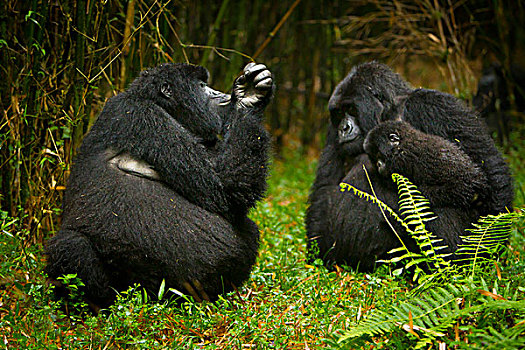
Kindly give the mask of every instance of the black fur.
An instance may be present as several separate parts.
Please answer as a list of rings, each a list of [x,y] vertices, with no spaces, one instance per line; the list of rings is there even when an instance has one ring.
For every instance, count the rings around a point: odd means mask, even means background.
[[[513,64],[510,67],[510,72],[505,76],[503,68],[498,64],[494,63],[483,70],[482,76],[478,82],[477,91],[472,101],[474,107],[486,121],[491,132],[497,132],[497,138],[501,145],[508,142],[512,123],[516,121],[512,112],[513,106],[518,112],[525,113],[525,70],[520,66]],[[514,99],[514,107],[511,100]]]
[[[489,186],[481,199],[481,205],[475,204],[477,212],[481,215],[500,212],[512,207],[513,192],[512,183],[507,166],[478,117],[458,99],[448,94],[432,90],[420,89],[413,90],[401,77],[382,64],[371,62],[354,67],[347,77],[336,87],[329,103],[331,121],[328,127],[326,143],[320,158],[316,178],[311,190],[306,219],[309,252],[315,257],[319,257],[327,264],[347,264],[365,271],[373,270],[377,258],[383,258],[389,250],[398,246],[399,242],[375,205],[339,190],[339,182],[349,183],[362,190],[370,193],[370,187],[363,171],[363,165],[366,167],[377,196],[392,208],[398,209],[397,191],[391,180],[381,176],[363,149],[363,142],[367,134],[377,125],[386,120],[402,118],[416,129],[428,134],[437,136],[454,143],[471,159],[473,164],[481,170]],[[436,211],[444,228],[459,232],[469,225],[472,219],[446,207]]]
[[[64,200],[63,222],[60,232],[48,242],[46,249],[48,262],[46,270],[52,280],[64,274],[76,273],[86,285],[85,291],[88,299],[102,306],[108,305],[114,298],[113,288],[120,290],[139,282],[148,292],[157,293],[162,280],[166,280],[166,287],[185,292],[188,286],[203,290],[211,300],[247,280],[257,254],[259,234],[257,226],[245,215],[265,195],[269,144],[269,136],[262,124],[262,113],[271,96],[272,86],[271,76],[260,83],[260,72],[247,69],[234,85],[245,88],[228,96],[210,89],[206,85],[208,74],[205,68],[186,64],[166,64],[143,72],[126,91],[110,99],[81,146],[70,176]],[[243,102],[248,97],[252,98],[250,106]]]
[[[462,240],[458,237],[467,233],[463,231],[454,231],[447,225],[442,224],[443,210],[449,218],[452,212],[454,217],[465,217],[464,225],[468,225],[476,220],[479,215],[479,205],[486,196],[488,186],[485,175],[457,145],[438,136],[426,134],[413,128],[410,124],[402,121],[387,121],[380,124],[370,131],[364,142],[364,148],[369,157],[383,177],[390,179],[393,173],[398,173],[410,179],[430,202],[432,210],[438,214],[438,218],[428,223],[430,231],[435,232],[438,238],[442,238],[448,249],[439,252],[454,252],[458,243]]]

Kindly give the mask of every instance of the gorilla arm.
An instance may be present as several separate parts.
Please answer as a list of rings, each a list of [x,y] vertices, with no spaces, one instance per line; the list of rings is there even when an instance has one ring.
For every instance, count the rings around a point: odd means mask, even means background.
[[[193,135],[162,109],[152,104],[144,106],[138,102],[125,117],[133,118],[133,122],[126,121],[127,129],[115,125],[114,129],[120,131],[110,133],[110,147],[119,157],[119,168],[124,171],[128,168],[134,168],[140,172],[144,172],[144,162],[153,168],[158,178],[182,196],[204,209],[220,215],[228,216],[229,206],[225,195],[224,188],[207,151],[198,138]]]
[[[127,110],[126,117],[133,120],[118,120],[123,117],[111,119],[109,128],[119,132],[102,131],[111,139],[110,146],[116,156],[109,161],[119,169],[130,174],[162,181],[189,200],[209,211],[231,218],[234,212],[243,215],[263,196],[266,186],[266,182],[269,142],[269,137],[261,122],[263,112],[271,97],[273,86],[271,74],[264,65],[251,63],[246,66],[242,75],[237,79],[232,96],[207,88],[210,103],[209,107],[218,111],[229,119],[223,142],[219,141],[219,148],[218,152],[208,150],[199,139],[181,125],[163,109],[152,103],[136,100],[131,104],[126,99]],[[122,110],[117,104],[114,108],[107,106],[109,116],[113,109]]]
[[[330,122],[328,126],[328,132],[325,146],[319,159],[316,178],[311,190],[309,198],[309,205],[307,209],[306,221],[309,251],[316,250],[312,246],[316,241],[319,246],[324,243],[324,239],[318,239],[319,237],[328,235],[329,226],[327,222],[330,218],[329,214],[332,204],[333,193],[339,190],[339,184],[345,176],[345,171],[344,160],[339,156],[337,148],[337,132]],[[317,247],[325,252],[329,247]]]
[[[224,126],[225,130],[224,140],[220,147],[217,159],[217,172],[221,178],[232,207],[236,208],[235,213],[244,217],[249,209],[255,206],[256,201],[262,198],[266,189],[266,178],[268,170],[268,156],[270,144],[270,138],[262,123],[264,110],[271,98],[274,86],[272,76],[269,70],[262,64],[249,63],[244,69],[243,74],[235,81],[230,105],[232,118],[227,120]]]
[[[260,121],[260,116],[256,113],[249,113],[233,121],[230,129],[225,138],[224,143],[217,159],[217,174],[220,176],[231,205],[237,214],[244,216],[250,208],[254,207],[256,202],[262,198],[266,189],[266,178],[268,171],[268,153],[270,145],[270,137]]]

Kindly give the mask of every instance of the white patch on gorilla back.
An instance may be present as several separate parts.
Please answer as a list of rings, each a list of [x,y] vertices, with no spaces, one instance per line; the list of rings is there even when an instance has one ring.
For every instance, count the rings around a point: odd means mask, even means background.
[[[158,181],[160,178],[158,174],[151,165],[144,161],[133,157],[127,152],[118,154],[112,150],[108,150],[106,153],[108,158],[108,164],[113,167],[130,175],[136,176]]]

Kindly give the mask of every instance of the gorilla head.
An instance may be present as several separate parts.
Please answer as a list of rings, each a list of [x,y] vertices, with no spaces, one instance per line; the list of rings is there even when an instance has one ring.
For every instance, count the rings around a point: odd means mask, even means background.
[[[455,181],[471,184],[477,182],[481,183],[486,181],[482,172],[462,150],[455,144],[438,136],[424,133],[416,129],[406,122],[399,120],[390,120],[379,124],[369,132],[364,142],[364,149],[382,176],[390,177],[391,173],[399,173],[406,176],[417,184],[423,184],[432,183],[434,187]]]
[[[332,126],[338,131],[337,140],[339,146],[345,155],[352,156],[363,153],[363,142],[366,135],[380,120],[383,113],[391,108],[396,96],[407,94],[411,91],[409,84],[387,66],[376,62],[371,62],[355,66],[344,80],[337,85],[331,97],[328,105],[330,113]]]
[[[153,69],[145,70],[130,86],[127,93],[137,98],[155,102],[172,116],[176,116],[179,123],[195,135],[206,141],[216,141],[217,136],[220,132],[222,123],[218,108],[213,107],[227,104],[230,100],[230,96],[209,88],[207,84],[209,73],[204,67],[187,64],[174,64],[168,63]]]
[[[368,154],[370,158],[375,164],[379,173],[384,176],[388,176],[394,172],[400,171],[396,166],[397,160],[402,153],[402,150],[406,147],[405,143],[416,140],[417,130],[413,129],[409,124],[401,121],[387,121],[380,124],[372,130],[367,136],[364,142],[364,149]]]

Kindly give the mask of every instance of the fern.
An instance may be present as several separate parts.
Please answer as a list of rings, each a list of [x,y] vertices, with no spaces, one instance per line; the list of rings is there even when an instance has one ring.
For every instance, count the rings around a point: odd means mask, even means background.
[[[446,248],[446,245],[436,246],[436,243],[441,243],[443,239],[439,239],[426,229],[425,223],[437,218],[431,209],[429,201],[420,192],[415,185],[402,175],[394,173],[391,177],[398,187],[399,201],[399,211],[404,220],[412,229],[409,233],[413,239],[415,239],[424,257],[421,261],[427,263],[431,268],[438,269],[447,267],[450,263],[444,259],[451,254],[437,254],[438,250]],[[407,263],[407,268],[411,267],[412,263]]]
[[[480,267],[485,266],[491,256],[498,253],[510,235],[512,223],[525,216],[525,210],[492,216],[483,217],[461,236],[463,243],[458,246],[456,262],[471,269],[470,279],[457,272],[466,269],[453,265],[445,259],[448,255],[437,253],[445,246],[436,244],[443,242],[426,229],[425,222],[438,219],[432,211],[429,202],[408,179],[398,174],[393,174],[392,178],[398,187],[399,199],[399,215],[376,197],[371,183],[372,195],[357,189],[349,184],[341,183],[341,191],[351,191],[356,195],[378,205],[389,224],[386,213],[397,221],[416,242],[421,250],[421,254],[409,251],[398,234],[393,230],[402,243],[401,247],[393,249],[389,252],[404,254],[386,261],[391,263],[402,262],[407,267],[416,266],[416,274],[421,273],[418,279],[419,285],[411,294],[411,298],[400,302],[384,310],[374,310],[369,316],[354,327],[342,334],[338,341],[339,345],[347,344],[355,338],[379,336],[402,329],[418,338],[415,348],[426,348],[437,338],[445,336],[444,332],[461,319],[472,319],[477,316],[482,318],[489,314],[493,317],[501,310],[513,309],[523,311],[525,307],[525,300],[510,300],[486,291],[490,290],[483,279],[476,281],[481,283],[481,288],[474,281],[474,271]],[[518,336],[525,333],[525,322],[520,322],[512,330],[504,330],[500,333],[493,328],[480,335],[485,343],[525,344]],[[426,263],[430,273],[426,274],[416,265]],[[450,284],[453,276],[458,286]],[[467,307],[460,308],[460,299]],[[489,295],[488,300],[479,295]],[[447,287],[437,286],[439,282]]]
[[[378,261],[389,263],[405,262],[406,268],[410,268],[416,265],[416,278],[423,272],[417,266],[423,263],[427,264],[429,268],[433,270],[447,267],[450,263],[444,259],[451,254],[438,254],[437,251],[447,247],[442,245],[436,247],[436,244],[442,241],[426,229],[425,223],[437,218],[430,208],[430,203],[408,179],[401,175],[393,173],[392,178],[398,187],[399,199],[399,215],[387,205],[376,197],[365,167],[364,169],[365,173],[369,181],[374,196],[364,192],[347,183],[340,183],[341,191],[350,191],[355,195],[377,205],[383,213],[387,213],[398,222],[415,241],[420,249],[420,253],[413,252],[409,251],[402,239],[390,223],[385,214],[385,219],[401,242],[401,247],[392,249],[389,254],[402,253],[402,255],[386,260]]]
[[[403,225],[406,230],[409,231],[411,230],[404,220],[400,218],[398,214],[386,204],[379,199],[375,196],[369,194],[356,188],[350,184],[342,182],[340,185],[340,192],[351,191],[355,195],[360,198],[364,199],[376,205],[381,209],[389,214],[393,218],[402,225]]]
[[[468,234],[461,236],[463,243],[459,245],[456,254],[458,257],[455,261],[459,263],[467,263],[470,267],[472,275],[478,268],[484,266],[488,262],[492,261],[491,257],[498,254],[508,239],[511,229],[512,223],[521,218],[525,217],[525,210],[514,212],[502,213],[498,215],[491,215],[480,218],[477,223],[473,224],[473,227],[466,230]]]
[[[433,220],[438,219],[432,211],[429,202],[407,178],[397,173],[391,175],[398,188],[399,200],[399,214],[375,196],[373,188],[365,168],[365,173],[369,181],[373,195],[364,192],[347,183],[340,183],[341,191],[350,191],[355,195],[377,205],[383,213],[387,213],[392,218],[396,220],[416,242],[420,249],[420,253],[410,252],[401,237],[395,230],[385,215],[385,219],[400,241],[402,246],[391,250],[389,254],[400,253],[402,255],[386,260],[382,260],[378,262],[394,263],[403,262],[406,268],[416,267],[415,279],[421,277],[427,280],[436,278],[435,273],[441,273],[440,278],[456,274],[455,269],[451,267],[451,262],[447,259],[451,254],[442,254],[437,251],[447,248],[438,237],[426,229],[425,223]],[[452,262],[469,267],[471,274],[491,260],[490,257],[497,254],[509,237],[512,223],[525,216],[525,210],[504,213],[482,217],[461,237],[463,243],[459,244],[456,252],[457,258]],[[433,275],[426,276],[420,275],[423,271],[417,266],[425,263]]]
[[[497,350],[504,349],[521,349],[525,348],[525,320],[523,320],[510,328],[505,328],[500,332],[491,326],[483,329],[473,329],[471,338],[476,342],[469,345],[469,349]]]
[[[353,338],[365,335],[374,336],[381,335],[409,324],[409,311],[412,315],[413,329],[420,329],[424,332],[432,336],[442,336],[441,330],[445,327],[438,321],[446,316],[458,313],[459,309],[456,299],[463,292],[468,292],[468,290],[456,290],[450,291],[442,287],[439,287],[430,291],[416,300],[407,300],[385,310],[376,310],[366,319],[358,325],[347,332],[338,340],[341,343]]]
[[[365,192],[360,190],[349,184],[344,182],[340,184],[340,192],[351,191],[355,195],[360,198],[362,198],[372,203],[377,205],[383,214],[386,222],[387,222],[394,233],[399,240],[402,246],[403,247],[399,248],[408,253],[402,256],[403,259],[410,257],[410,258],[419,257],[419,255],[415,255],[409,251],[404,242],[392,225],[385,214],[387,213],[393,218],[407,230],[407,232],[411,232],[411,229],[405,222],[396,212],[383,202],[374,195],[371,195]],[[364,171],[366,175],[371,186],[372,186],[369,177],[365,167],[363,166]],[[374,191],[372,187],[372,192]]]
[[[431,210],[429,201],[424,197],[421,194],[417,187],[411,183],[408,179],[401,175],[394,173],[391,177],[398,187],[400,211],[403,216],[405,216],[405,220],[408,220],[408,224],[415,227],[415,232],[423,231],[425,227],[424,223],[435,219],[436,217]]]
[[[447,330],[461,319],[468,319],[477,315],[492,314],[502,311],[511,310],[525,310],[525,300],[493,300],[481,302],[475,298],[480,295],[475,284],[469,283],[456,286],[438,287],[428,290],[417,298],[410,298],[384,310],[375,310],[363,321],[344,333],[338,340],[338,345],[345,345],[357,338],[365,337],[381,336],[401,329],[419,338],[415,349],[433,342],[437,338],[444,337]],[[517,327],[514,331],[501,336],[507,337],[509,342],[513,342],[517,336],[525,331],[525,327]],[[468,307],[461,307],[465,300],[471,300]]]

